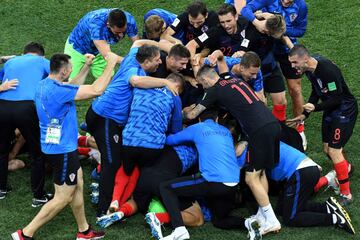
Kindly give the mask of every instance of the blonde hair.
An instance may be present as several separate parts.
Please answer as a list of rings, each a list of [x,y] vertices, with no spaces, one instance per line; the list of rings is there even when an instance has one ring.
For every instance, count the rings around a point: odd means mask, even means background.
[[[157,15],[152,15],[148,17],[145,22],[144,27],[146,34],[152,34],[159,33],[161,34],[163,26],[164,26],[164,20]]]
[[[274,14],[274,15],[267,19],[265,25],[268,32],[270,36],[279,34],[283,35],[285,33],[286,29],[286,24],[284,19],[283,16],[282,16],[278,14]]]

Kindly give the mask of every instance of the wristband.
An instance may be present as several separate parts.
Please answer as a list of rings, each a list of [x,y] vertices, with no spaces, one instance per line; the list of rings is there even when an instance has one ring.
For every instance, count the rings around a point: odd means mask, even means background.
[[[310,112],[307,112],[305,109],[302,113],[305,117],[306,120],[309,116],[310,114]]]

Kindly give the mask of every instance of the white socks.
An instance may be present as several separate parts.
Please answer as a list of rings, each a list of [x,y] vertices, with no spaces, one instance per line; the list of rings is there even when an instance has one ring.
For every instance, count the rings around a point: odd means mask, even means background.
[[[271,204],[266,205],[268,206],[261,207],[261,211],[263,216],[265,217],[266,221],[275,222],[279,220],[277,219],[272,207]]]

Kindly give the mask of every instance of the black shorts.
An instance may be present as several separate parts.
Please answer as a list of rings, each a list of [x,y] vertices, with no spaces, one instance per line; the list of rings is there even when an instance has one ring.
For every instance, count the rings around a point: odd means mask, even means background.
[[[279,67],[277,65],[268,77],[264,77],[264,91],[267,93],[279,93],[285,91],[285,85],[283,76],[281,71]]]
[[[275,55],[275,57],[279,64],[283,75],[286,79],[297,79],[301,78],[301,76],[297,74],[297,72],[295,68],[292,68],[291,64],[288,59],[288,54],[278,54],[280,55]]]
[[[80,167],[80,162],[78,156],[78,150],[71,152],[63,154],[44,154],[46,160],[49,161],[53,171],[53,180],[56,185],[63,185],[64,183],[67,185],[76,185],[77,183],[77,173]]]
[[[342,116],[332,117],[323,115],[322,126],[322,140],[324,143],[328,143],[329,147],[337,149],[341,149],[347,143],[351,136],[356,122],[357,116],[357,110],[354,116],[348,117]]]
[[[163,149],[156,149],[140,147],[127,146],[123,146],[123,165],[125,173],[129,176],[130,176],[135,166],[138,166],[140,170],[143,168],[153,166],[157,161],[161,155],[163,151]]]
[[[259,129],[249,137],[249,142],[247,155],[246,162],[246,171],[251,172],[260,170],[265,169],[271,169],[279,160],[281,128],[279,122],[273,122],[266,125]]]
[[[182,163],[178,156],[176,152],[172,147],[166,146],[163,153],[158,161],[156,161],[155,165],[150,167],[146,167],[141,170],[137,185],[134,191],[133,196],[136,203],[140,212],[144,212],[147,211],[149,204],[151,200],[154,196],[161,198],[159,188],[160,183],[166,181],[171,180],[180,176],[182,169]]]

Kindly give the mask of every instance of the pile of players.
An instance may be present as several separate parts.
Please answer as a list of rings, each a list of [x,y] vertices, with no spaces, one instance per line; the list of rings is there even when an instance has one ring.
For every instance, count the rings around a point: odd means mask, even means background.
[[[102,9],[90,12],[81,19],[66,40],[64,54],[54,54],[49,61],[44,58],[44,49],[38,42],[26,45],[23,55],[8,60],[0,72],[2,83],[0,87],[0,199],[4,199],[11,189],[7,184],[8,159],[14,130],[18,129],[28,144],[32,162],[31,184],[34,195],[33,206],[44,205],[30,224],[12,234],[12,239],[31,239],[37,230],[70,203],[78,225],[77,239],[101,239],[105,233],[93,230],[86,220],[83,196],[83,179],[78,154],[78,133],[75,101],[95,98],[86,114],[86,130],[92,135],[101,154],[101,163],[98,169],[99,178],[98,225],[104,228],[138,212],[144,213],[155,239],[190,239],[186,226],[200,226],[207,220],[220,229],[245,229],[249,239],[261,239],[264,234],[281,231],[281,224],[276,216],[282,216],[283,224],[296,227],[336,225],[355,235],[349,215],[343,207],[353,201],[348,178],[353,166],[347,162],[343,149],[352,134],[357,115],[357,102],[349,90],[338,67],[332,61],[320,56],[313,57],[304,46],[297,43],[297,38],[305,34],[307,22],[307,7],[304,0],[254,0],[249,2],[236,0],[221,5],[216,12],[208,10],[203,2],[191,2],[179,16],[162,9],[151,9],[144,17],[144,33],[140,40],[134,17],[128,12],[118,9]],[[325,152],[334,165],[334,170],[321,178],[321,167],[303,153],[306,148],[304,122],[311,112],[323,111],[322,136]],[[327,184],[339,189],[340,202],[332,197],[323,203],[310,202],[309,197]],[[229,214],[235,209],[240,198],[256,203],[257,214],[246,218]],[[127,56],[122,57],[112,52],[109,46],[122,40],[127,35],[134,42]],[[55,193],[52,199],[44,190],[45,161],[51,165],[54,177]],[[273,209],[268,196],[269,179],[280,183],[278,207]],[[310,97],[305,105],[301,92],[301,77],[304,73],[313,85]],[[285,76],[292,101],[294,118],[286,120]],[[160,226],[170,222],[174,231],[164,238]],[[90,71],[96,79],[92,84],[83,84]],[[267,106],[267,95],[272,99],[272,112]],[[114,68],[118,63],[120,68],[114,75]]]

